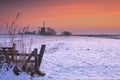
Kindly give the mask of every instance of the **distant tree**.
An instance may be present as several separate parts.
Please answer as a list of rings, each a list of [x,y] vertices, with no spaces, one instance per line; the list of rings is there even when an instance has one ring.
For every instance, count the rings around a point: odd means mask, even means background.
[[[61,35],[66,36],[71,36],[72,34],[72,33],[68,31],[64,31],[64,33],[63,31]]]

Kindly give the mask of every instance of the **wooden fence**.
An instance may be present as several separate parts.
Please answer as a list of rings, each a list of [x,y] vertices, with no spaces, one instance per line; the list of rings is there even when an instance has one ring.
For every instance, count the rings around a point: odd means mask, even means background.
[[[23,65],[21,67],[23,71],[24,71],[28,72],[29,70],[28,63],[34,64],[31,66],[33,67],[31,72],[30,73],[31,75],[36,74],[41,75],[39,76],[43,76],[46,74],[44,73],[43,73],[39,70],[42,60],[46,45],[42,45],[40,51],[38,55],[38,49],[34,49],[31,53],[17,53],[19,52],[15,49],[16,45],[17,44],[13,44],[13,46],[11,47],[2,47],[2,49],[0,51],[0,55],[4,55],[6,59],[7,64],[8,63],[12,62],[16,64],[20,63]],[[18,66],[16,66],[13,71],[15,71],[13,72],[17,75],[19,75],[19,69],[16,67]],[[25,59],[20,59],[21,56],[26,57]],[[32,58],[33,56],[33,60]]]

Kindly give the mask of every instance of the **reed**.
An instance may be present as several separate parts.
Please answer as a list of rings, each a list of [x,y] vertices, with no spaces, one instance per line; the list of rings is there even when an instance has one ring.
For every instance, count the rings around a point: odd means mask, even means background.
[[[11,43],[14,43],[15,34],[17,29],[17,21],[20,15],[20,13],[18,13],[15,18],[11,23],[10,26],[7,21],[6,23],[6,28],[8,33],[11,37]]]

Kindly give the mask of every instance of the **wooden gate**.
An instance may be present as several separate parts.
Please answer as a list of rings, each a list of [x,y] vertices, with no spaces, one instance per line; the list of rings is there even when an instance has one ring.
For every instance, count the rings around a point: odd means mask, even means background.
[[[22,70],[28,73],[28,71],[31,75],[36,74],[41,75],[39,76],[43,76],[46,74],[44,73],[43,73],[39,70],[42,60],[46,45],[42,45],[40,51],[38,55],[38,49],[35,48],[31,53],[17,53],[19,52],[15,49],[16,45],[17,44],[13,44],[13,46],[11,47],[2,47],[2,50],[0,50],[0,55],[3,56],[4,55],[6,59],[7,64],[8,63],[12,62],[16,64],[17,65],[19,63],[23,64],[21,66]],[[13,72],[17,75],[19,75],[19,69],[16,67],[18,66],[16,66],[13,71],[15,71]],[[32,64],[32,68],[31,69],[28,65],[30,62]],[[24,59],[20,59],[21,56],[26,57],[24,56],[28,57]]]

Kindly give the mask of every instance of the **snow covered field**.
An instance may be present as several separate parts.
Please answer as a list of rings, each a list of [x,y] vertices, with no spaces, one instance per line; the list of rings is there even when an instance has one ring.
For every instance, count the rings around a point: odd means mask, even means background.
[[[83,37],[34,37],[34,39],[32,39],[32,44],[31,49],[36,48],[40,49],[40,48],[42,44],[46,44],[46,48],[45,52],[41,66],[41,71],[46,73],[46,76],[42,77],[31,77],[25,73],[20,74],[22,75],[16,76],[15,76],[11,70],[8,71],[0,70],[0,80],[14,80],[12,79],[19,80],[120,80],[120,40],[118,39],[109,39],[101,38]],[[24,40],[27,45],[31,38],[29,37]],[[2,43],[2,41],[3,37],[1,40],[1,45]],[[29,46],[24,46],[27,47]]]

